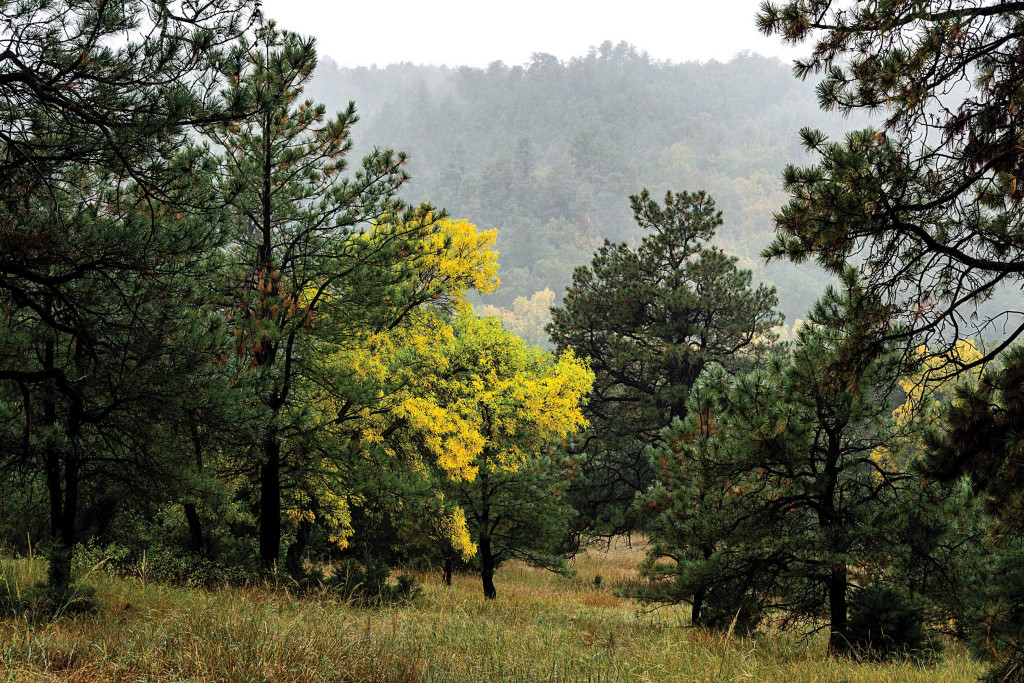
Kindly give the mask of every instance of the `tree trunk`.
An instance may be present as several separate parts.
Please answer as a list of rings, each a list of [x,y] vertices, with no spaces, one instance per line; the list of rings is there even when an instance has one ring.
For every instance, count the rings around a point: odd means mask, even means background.
[[[182,503],[189,530],[190,538],[189,547],[192,552],[203,554],[205,551],[205,540],[203,535],[201,519],[198,514],[196,504],[192,503]]]
[[[285,563],[286,568],[290,576],[297,580],[302,579],[305,573],[302,564],[302,560],[304,552],[308,544],[310,533],[312,529],[312,522],[304,520],[299,523],[295,539],[289,546],[286,552]]]
[[[75,543],[75,520],[77,508],[78,480],[77,465],[73,457],[65,457],[63,483],[61,473],[61,455],[57,448],[48,445],[46,451],[47,487],[50,501],[51,531],[53,546],[49,557],[48,586],[61,594],[70,589],[72,556]]]
[[[695,627],[702,626],[703,624],[703,605],[706,593],[705,588],[699,588],[694,593],[692,601],[691,616],[691,625]]]
[[[833,653],[841,653],[848,649],[849,644],[847,630],[847,569],[844,563],[839,563],[834,566],[829,580],[828,589],[830,616],[830,628],[829,651]]]
[[[261,468],[260,482],[261,486],[259,530],[259,545],[261,561],[266,570],[273,569],[279,557],[281,525],[280,444],[276,426],[271,428],[264,441],[264,462]]]
[[[495,569],[495,560],[491,550],[491,543],[489,535],[482,533],[480,537],[481,571],[481,575],[484,595],[486,599],[490,600],[495,599],[497,595],[493,580]]]
[[[495,599],[497,594],[493,581],[496,564],[491,545],[490,492],[488,487],[489,475],[486,462],[480,467],[478,473],[481,495],[481,511],[479,519],[479,528],[478,543],[481,561],[481,575],[485,599],[490,600]]]
[[[445,585],[449,587],[452,585],[453,563],[452,557],[450,555],[446,555],[443,570],[443,580]]]
[[[702,586],[695,590],[692,601],[691,618],[691,625],[695,627],[704,625],[704,605],[707,595],[707,588]],[[709,560],[713,553],[713,547],[703,546],[701,549],[705,560]]]
[[[67,593],[71,584],[72,555],[75,542],[75,519],[78,502],[78,464],[72,448],[68,449],[66,443],[61,445],[54,443],[52,431],[44,448],[46,480],[50,511],[50,528],[53,544],[49,559],[48,576],[48,586],[57,593]],[[58,419],[56,401],[48,388],[43,395],[43,422],[52,430],[56,429]],[[55,342],[47,339],[44,349],[44,368],[54,368]]]
[[[69,453],[63,457],[59,449],[53,445],[49,445],[45,448],[46,468],[46,481],[50,504],[50,523],[53,546],[49,560],[48,581],[49,587],[61,593],[69,589],[71,582],[71,566],[73,549],[76,541],[75,527],[78,497],[78,471],[76,458]],[[62,477],[61,459],[64,463]]]

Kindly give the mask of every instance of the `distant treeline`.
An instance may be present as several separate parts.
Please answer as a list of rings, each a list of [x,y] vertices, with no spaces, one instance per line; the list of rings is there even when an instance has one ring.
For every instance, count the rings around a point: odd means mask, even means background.
[[[716,241],[754,270],[756,278],[777,285],[782,308],[791,321],[804,316],[828,280],[815,266],[765,265],[758,254],[772,236],[772,212],[785,202],[780,177],[785,164],[809,162],[796,131],[809,125],[835,136],[867,124],[867,118],[845,119],[822,112],[817,106],[813,82],[794,79],[788,63],[743,52],[727,63],[661,63],[629,44],[605,42],[584,56],[563,62],[548,54],[535,54],[529,64],[512,66],[497,62],[485,69],[395,65],[379,68],[339,68],[328,57],[322,60],[309,94],[335,110],[354,100],[363,118],[356,153],[367,152],[366,141],[408,151],[412,180],[406,193],[444,207],[454,216],[471,220],[482,228],[498,228],[502,286],[484,302],[510,310],[515,298],[550,288],[560,301],[575,266],[585,263],[602,239],[635,242],[637,235],[626,196],[645,186],[658,195],[668,189],[704,189],[715,198],[726,219]]]

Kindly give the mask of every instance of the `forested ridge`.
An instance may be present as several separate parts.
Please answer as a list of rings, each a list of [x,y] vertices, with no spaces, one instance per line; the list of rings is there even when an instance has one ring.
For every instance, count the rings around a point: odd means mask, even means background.
[[[834,117],[818,109],[813,83],[794,79],[787,63],[753,54],[741,54],[728,62],[676,63],[655,61],[633,45],[605,43],[580,57],[565,61],[539,53],[526,65],[496,63],[485,69],[397,65],[340,69],[328,59],[320,65],[309,91],[336,109],[354,99],[363,119],[357,150],[383,144],[410,152],[408,194],[429,200],[484,227],[500,229],[496,247],[501,257],[501,288],[481,301],[508,310],[515,300],[549,288],[559,302],[575,266],[583,264],[604,238],[633,241],[639,238],[625,198],[642,186],[660,194],[668,189],[705,190],[714,197],[726,218],[715,242],[740,257],[757,279],[778,286],[781,307],[791,323],[805,314],[828,279],[813,266],[765,265],[759,254],[772,236],[772,213],[784,200],[779,172],[789,163],[802,163],[808,158],[795,132],[806,125],[837,135],[866,123],[868,116]]]

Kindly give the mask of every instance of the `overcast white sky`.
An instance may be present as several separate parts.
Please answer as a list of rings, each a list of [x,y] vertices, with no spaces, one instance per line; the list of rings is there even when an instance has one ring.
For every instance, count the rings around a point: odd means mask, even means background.
[[[511,65],[527,62],[533,52],[546,52],[563,59],[585,54],[589,47],[607,40],[628,42],[658,58],[679,61],[718,59],[723,62],[744,49],[789,60],[810,50],[784,46],[777,38],[764,38],[756,29],[754,19],[761,0],[632,0],[614,3],[597,0],[519,0],[515,2],[490,2],[486,0],[383,0],[379,2],[334,0],[264,0],[265,13],[282,27],[317,37],[320,55],[327,55],[343,66],[381,66],[396,62],[483,66],[499,59]]]

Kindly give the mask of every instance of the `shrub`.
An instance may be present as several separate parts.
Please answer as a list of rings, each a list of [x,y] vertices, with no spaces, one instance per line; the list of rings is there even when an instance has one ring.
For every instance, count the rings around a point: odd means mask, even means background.
[[[246,564],[236,565],[215,561],[194,553],[157,543],[138,549],[115,543],[102,544],[88,543],[76,547],[74,567],[79,572],[101,569],[119,576],[139,578],[143,583],[160,583],[191,587],[210,587],[220,585],[242,585],[253,583],[256,578],[255,568]]]
[[[40,583],[26,593],[24,606],[29,614],[38,617],[57,617],[70,614],[80,614],[95,611],[100,607],[95,597],[95,588],[87,584],[77,583],[63,589],[56,589],[44,583]]]
[[[391,570],[385,564],[370,560],[360,563],[353,560],[346,560],[335,567],[334,572],[322,583],[328,592],[342,597],[354,603],[366,606],[376,606],[400,603],[411,603],[421,595],[422,590],[414,578],[406,573],[399,574],[394,584],[390,582]]]
[[[938,651],[939,645],[928,633],[925,627],[924,609],[917,605],[903,592],[890,587],[873,586],[859,589],[851,594],[848,627],[848,637],[852,652],[881,660],[896,656],[917,656],[925,653]]]
[[[1024,683],[1024,649],[1017,647],[1003,660],[988,670],[980,679],[984,683]]]
[[[12,618],[26,616],[32,618],[52,618],[67,614],[77,614],[95,610],[98,606],[95,597],[95,589],[91,586],[81,583],[75,584],[65,589],[55,589],[42,582],[30,587],[22,588],[20,579],[8,566],[0,565],[0,618]]]
[[[734,586],[719,586],[709,592],[705,599],[701,626],[708,629],[734,633],[741,636],[751,635],[760,624],[765,612],[763,604],[757,595]]]

